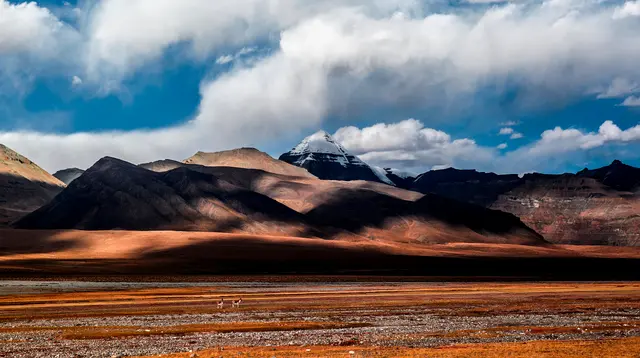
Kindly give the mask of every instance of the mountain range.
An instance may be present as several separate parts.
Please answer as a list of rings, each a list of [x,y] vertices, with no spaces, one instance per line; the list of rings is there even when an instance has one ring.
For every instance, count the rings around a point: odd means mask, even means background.
[[[615,160],[611,165],[593,170],[585,169],[575,174],[549,175],[545,174],[507,175],[455,169],[432,170],[414,177],[408,173],[369,165],[350,153],[326,132],[318,132],[308,137],[278,160],[251,147],[212,153],[199,152],[183,161],[164,160],[136,165],[114,158],[103,158],[86,171],[75,169],[63,170],[52,176],[27,159],[3,146],[0,200],[0,223],[24,229],[143,230],[208,231],[347,240],[369,240],[417,245],[458,242],[544,245],[548,243],[640,246],[640,170]]]
[[[103,158],[74,181],[49,203],[16,222],[15,228],[47,230],[149,230],[208,231],[331,239],[387,241],[417,245],[454,242],[503,243],[543,245],[547,242],[513,215],[459,202],[431,194],[425,196],[379,183],[324,181],[309,175],[295,176],[244,168],[248,160],[265,165],[264,154],[253,148],[208,155],[202,152],[196,155],[200,162],[211,162],[207,159],[224,161],[228,166],[236,162],[232,158],[241,158],[240,167],[214,167],[192,164],[193,159],[172,163],[176,168],[149,164],[138,166],[113,158]],[[299,173],[299,168],[281,162],[275,168],[281,172]]]
[[[353,157],[327,133],[319,132],[305,139],[291,151],[282,155],[281,159],[305,168],[320,178],[343,180],[374,180],[386,183],[390,181],[396,187],[425,194],[430,193],[460,201],[506,212],[516,215],[526,224],[541,234],[550,242],[562,244],[580,244],[640,246],[640,169],[624,164],[617,160],[602,168],[591,170],[585,169],[575,174],[550,175],[534,173],[522,176],[515,174],[503,175],[451,168],[429,171],[414,177],[407,173],[387,168],[383,170],[388,180],[379,180],[376,174],[382,171],[359,160],[353,166],[348,159]]]
[[[535,174],[527,174],[521,177],[516,175],[500,175],[464,170],[447,169],[427,172],[417,177],[409,189],[425,193],[434,193],[457,200],[511,213],[517,216],[551,242],[563,244],[578,244],[640,246],[640,170],[616,160],[609,165],[595,170],[586,169],[574,174],[567,173],[558,175]]]

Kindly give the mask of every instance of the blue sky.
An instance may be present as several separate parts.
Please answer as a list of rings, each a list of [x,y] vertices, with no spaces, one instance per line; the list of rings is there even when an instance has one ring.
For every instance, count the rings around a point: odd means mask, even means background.
[[[606,165],[616,158],[640,167],[640,67],[640,1],[610,1],[554,0],[535,2],[510,2],[383,0],[284,1],[269,8],[264,0],[216,1],[195,0],[154,2],[150,0],[43,1],[29,4],[0,0],[0,10],[7,19],[0,27],[0,141],[52,171],[73,166],[85,168],[106,154],[137,162],[168,158],[183,159],[198,150],[213,151],[251,145],[277,156],[320,128],[335,134],[347,148],[371,164],[420,171],[448,166],[517,173],[532,171],[562,172]]]

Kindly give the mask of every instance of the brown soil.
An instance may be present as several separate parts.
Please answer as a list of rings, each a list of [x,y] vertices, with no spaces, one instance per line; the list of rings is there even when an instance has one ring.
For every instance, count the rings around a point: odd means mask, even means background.
[[[71,284],[60,292],[26,294],[18,292],[0,297],[0,355],[22,357],[72,356],[79,353],[83,356],[226,357],[248,356],[255,357],[467,357],[527,357],[531,356],[554,357],[596,356],[601,357],[635,357],[640,343],[640,283],[623,282],[601,283],[374,283],[294,284],[234,283],[230,282],[195,287],[187,284],[167,288],[128,288],[112,290],[76,291]],[[216,303],[221,297],[228,301],[243,297],[242,307],[218,309]],[[46,290],[46,283],[33,283],[34,287]]]
[[[551,357],[555,358],[576,357],[590,357],[637,358],[640,350],[640,338],[635,338],[600,340],[583,340],[552,342],[544,341],[533,341],[521,343],[478,344],[445,346],[436,348],[378,347],[360,347],[356,348],[316,346],[308,347],[229,347],[202,351],[195,353],[186,353],[156,356],[152,357],[182,358],[191,357],[209,358],[246,356],[251,357],[278,357],[282,358],[295,357],[326,357],[330,358],[355,357],[383,358],[400,357],[410,358],[427,357],[450,358],[475,357],[495,358],[512,357],[528,358],[533,357]]]

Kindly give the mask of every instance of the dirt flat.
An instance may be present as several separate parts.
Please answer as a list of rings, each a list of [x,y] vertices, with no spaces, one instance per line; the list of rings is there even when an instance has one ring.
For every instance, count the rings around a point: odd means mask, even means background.
[[[114,283],[108,283],[68,282],[20,282],[20,289],[0,295],[0,357],[110,357],[114,356],[225,357],[249,356],[258,357],[350,357],[413,357],[514,356],[573,357],[577,356],[634,357],[640,344],[640,282],[586,283],[566,282],[504,283],[344,282],[227,282],[214,283]],[[229,301],[243,299],[240,307],[233,308]],[[216,305],[222,297],[227,302],[221,310]]]
[[[471,357],[485,357],[492,358],[515,357],[527,358],[534,357],[551,357],[555,358],[576,357],[636,358],[640,347],[640,338],[634,338],[595,340],[580,340],[553,342],[545,341],[533,341],[521,343],[506,343],[455,345],[432,348],[384,347],[360,347],[352,349],[345,347],[326,347],[322,346],[304,347],[231,347],[208,350],[195,353],[196,357],[209,358],[246,356],[255,357],[327,357],[331,358],[354,357],[384,358],[399,357],[411,358],[424,357],[454,358]],[[152,357],[184,358],[195,356],[192,352],[166,355],[157,355]]]

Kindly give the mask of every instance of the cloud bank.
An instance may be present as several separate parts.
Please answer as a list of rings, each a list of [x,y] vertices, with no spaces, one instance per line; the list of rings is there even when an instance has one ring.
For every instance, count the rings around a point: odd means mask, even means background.
[[[615,79],[623,78],[630,83],[640,83],[640,27],[636,0],[614,6],[600,1],[552,0],[531,3],[507,2],[461,10],[453,8],[431,12],[429,2],[409,0],[330,0],[326,1],[282,0],[278,1],[256,0],[215,1],[201,0],[104,0],[80,10],[80,21],[73,27],[35,3],[13,5],[0,0],[0,11],[9,15],[0,19],[0,56],[29,53],[31,69],[4,67],[2,78],[20,78],[51,58],[65,60],[57,67],[68,78],[83,79],[78,88],[99,93],[118,91],[123,80],[160,60],[168,52],[184,45],[184,59],[212,65],[225,54],[265,41],[275,46],[269,54],[254,61],[239,64],[216,78],[202,80],[200,105],[190,122],[175,127],[148,131],[62,134],[15,131],[0,133],[0,140],[51,170],[67,166],[86,167],[105,154],[136,162],[188,156],[197,150],[214,150],[245,145],[261,145],[284,135],[317,129],[333,112],[342,108],[401,105],[408,109],[456,102],[487,88],[499,88],[506,82],[529,90],[528,105],[541,105],[553,100],[571,101],[589,95],[593,88],[610,88],[600,92],[605,97],[623,94]],[[352,126],[335,133],[366,160],[382,164],[395,162],[405,167],[491,162],[496,156],[496,148],[479,147],[473,139],[454,139],[415,120],[361,129]],[[559,130],[574,149],[602,137],[602,133],[577,135],[571,130],[554,129],[532,145],[503,154],[506,159],[527,153],[543,155],[554,141],[546,142]],[[370,138],[379,136],[386,147],[369,149]],[[410,150],[393,137],[407,139],[415,146]],[[634,106],[638,99],[628,96],[623,105]],[[628,129],[612,142],[626,142]],[[512,131],[511,139],[521,138],[522,134]]]
[[[528,145],[519,148],[511,152],[502,153],[494,148],[478,145],[474,140],[467,138],[453,139],[446,133],[428,128],[419,120],[409,119],[393,124],[377,124],[366,128],[344,127],[337,130],[334,136],[343,146],[369,163],[377,166],[394,168],[399,167],[410,168],[417,172],[438,168],[454,167],[462,169],[477,169],[490,171],[523,173],[534,170],[544,170],[544,162],[564,154],[591,150],[610,144],[640,143],[640,125],[623,130],[611,121],[605,121],[596,132],[586,132],[575,129],[564,129],[560,127],[544,131],[538,139]],[[508,144],[502,143],[497,149],[506,149]]]

